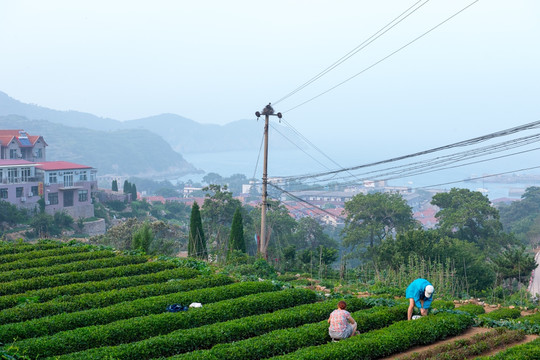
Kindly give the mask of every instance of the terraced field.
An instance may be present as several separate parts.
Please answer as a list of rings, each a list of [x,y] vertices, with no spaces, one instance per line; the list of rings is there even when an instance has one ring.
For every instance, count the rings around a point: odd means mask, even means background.
[[[415,346],[431,344],[439,340],[461,334],[473,325],[518,327],[518,323],[508,319],[519,317],[519,312],[506,309],[488,314],[473,305],[454,312],[452,302],[433,302],[436,307],[449,309],[419,320],[406,322],[406,305],[399,301],[369,298],[348,298],[347,302],[362,334],[336,343],[329,341],[326,319],[339,300],[325,300],[310,289],[286,288],[270,281],[235,282],[226,275],[202,273],[187,263],[154,260],[142,255],[123,255],[114,251],[80,244],[41,243],[33,245],[0,243],[0,340],[4,345],[4,359],[11,353],[15,358],[44,359],[261,359],[267,358],[302,359],[376,359],[405,351]],[[177,304],[188,305],[193,302],[203,303],[203,307],[177,312],[167,312],[168,305]],[[532,331],[540,325],[540,316],[534,315],[525,320]],[[476,342],[503,335],[506,330],[498,330]],[[535,346],[530,346],[513,352],[534,352]],[[519,329],[506,337],[520,338]]]

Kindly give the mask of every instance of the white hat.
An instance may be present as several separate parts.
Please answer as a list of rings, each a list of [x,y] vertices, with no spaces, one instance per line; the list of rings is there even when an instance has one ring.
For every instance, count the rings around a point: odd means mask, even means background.
[[[427,285],[425,288],[425,297],[427,298],[431,297],[434,291],[434,287],[431,285]]]

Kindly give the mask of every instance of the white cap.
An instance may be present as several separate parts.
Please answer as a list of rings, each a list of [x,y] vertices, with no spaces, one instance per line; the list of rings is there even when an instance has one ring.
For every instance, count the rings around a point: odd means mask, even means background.
[[[427,285],[425,289],[425,297],[427,298],[431,297],[434,291],[434,287],[431,285]]]

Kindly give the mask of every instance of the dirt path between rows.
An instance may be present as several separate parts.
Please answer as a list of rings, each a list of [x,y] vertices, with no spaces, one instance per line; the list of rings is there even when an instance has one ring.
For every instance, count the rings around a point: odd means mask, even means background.
[[[433,343],[433,344],[425,346],[418,346],[411,349],[405,352],[402,352],[389,357],[381,358],[381,360],[399,359],[403,357],[412,355],[414,353],[421,353],[425,351],[429,350],[442,344],[451,343],[457,340],[468,338],[480,333],[484,333],[493,330],[490,328],[482,328],[474,327],[466,330],[463,334]],[[532,341],[538,337],[537,335],[527,335],[524,340],[507,345],[504,347],[494,349],[488,353],[481,354],[482,356],[487,355],[492,355],[503,350],[508,347]],[[475,359],[478,355],[473,356],[469,359]]]

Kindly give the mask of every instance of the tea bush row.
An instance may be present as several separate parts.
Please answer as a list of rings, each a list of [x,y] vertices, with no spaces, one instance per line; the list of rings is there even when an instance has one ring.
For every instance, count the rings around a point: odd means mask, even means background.
[[[96,269],[80,272],[74,272],[45,276],[41,276],[29,279],[22,279],[4,283],[0,283],[0,295],[6,295],[15,294],[31,290],[54,287],[64,285],[82,282],[103,280],[110,278],[151,273],[161,270],[175,268],[174,264],[167,262],[146,262],[141,264],[128,265],[120,267],[101,269]]]
[[[116,290],[105,291],[95,294],[85,294],[68,297],[64,297],[43,303],[34,303],[28,304],[22,307],[17,307],[0,311],[0,323],[4,324],[29,320],[63,313],[67,313],[105,307],[122,302],[129,301],[173,293],[227,285],[234,281],[229,277],[224,275],[210,275],[208,276],[185,280],[176,280],[163,283],[144,285]]]
[[[501,308],[493,311],[489,313],[483,314],[477,316],[477,322],[479,326],[488,326],[492,321],[496,321],[506,319],[515,319],[521,317],[521,311],[518,309]]]
[[[24,243],[14,243],[0,242],[0,255],[13,254],[33,251],[40,250],[45,250],[59,248],[65,246],[65,245],[59,242],[46,242],[34,244]]]
[[[85,247],[71,247],[66,246],[57,248],[42,250],[23,252],[22,253],[8,254],[0,256],[0,264],[3,264],[20,260],[25,259],[29,260],[30,259],[44,258],[44,257],[64,255],[85,252],[89,249]]]
[[[48,265],[41,267],[0,272],[0,282],[4,282],[13,281],[21,279],[28,279],[36,277],[53,275],[77,271],[77,272],[103,268],[109,268],[113,267],[147,262],[149,260],[144,256],[137,255],[133,256],[118,256],[102,259],[87,259],[66,264],[52,265]]]
[[[6,343],[18,339],[23,339],[54,334],[58,332],[96,325],[106,324],[120,320],[160,313],[166,311],[166,307],[171,304],[189,304],[193,302],[210,303],[238,297],[250,294],[272,291],[276,290],[276,286],[269,282],[251,282],[247,283],[238,283],[217,288],[193,290],[188,292],[171,294],[140,299],[134,301],[121,303],[102,308],[55,315],[17,323],[7,324],[0,326],[0,341]]]
[[[115,257],[115,252],[108,250],[102,250],[100,251],[84,252],[64,255],[47,257],[35,259],[24,259],[3,264],[0,264],[0,272],[23,269],[25,269],[63,264],[84,260],[88,260]]]
[[[45,302],[60,297],[73,296],[81,294],[95,294],[103,291],[119,289],[148,284],[156,284],[165,282],[172,279],[185,279],[192,278],[199,275],[199,271],[192,269],[178,268],[162,270],[157,269],[153,272],[146,274],[127,276],[97,281],[92,281],[59,286],[29,291],[12,295],[0,296],[0,309],[10,308],[17,305],[18,301],[25,298],[38,298],[40,302]]]
[[[190,329],[177,330],[165,335],[158,336],[137,342],[98,348],[62,356],[58,359],[101,359],[109,357],[119,360],[150,358],[168,356],[193,351],[198,349],[209,348],[220,343],[230,342],[261,335],[273,330],[299,326],[307,323],[316,322],[328,318],[330,312],[336,309],[338,299],[311,304],[307,304],[272,312],[267,314],[250,316]],[[354,311],[371,307],[364,299],[353,298],[347,300],[349,310]]]
[[[201,308],[193,308],[186,312],[172,313],[165,313],[138,317],[116,322],[101,326],[92,326],[59,333],[51,336],[24,340],[15,344],[23,353],[33,357],[39,356],[41,357],[58,355],[98,347],[133,342],[169,333],[175,330],[192,328],[247,316],[265,313],[302,304],[315,302],[318,298],[313,291],[306,289],[289,289],[276,292],[254,294],[238,298],[205,305]]]
[[[311,359],[324,360],[339,359],[343,360],[354,359],[375,359],[404,351],[414,346],[430,344],[450,336],[458,335],[473,324],[473,316],[462,314],[441,313],[436,315],[424,317],[413,321],[400,321],[383,329],[371,331],[336,343],[329,343],[324,345],[307,347],[283,356],[275,357],[277,359]]]
[[[535,314],[526,316],[508,320],[507,319],[497,320],[492,320],[484,322],[484,326],[497,327],[504,327],[509,329],[518,330],[522,330],[529,334],[535,334],[540,335],[540,312]]]
[[[331,341],[328,332],[329,325],[327,321],[309,324],[296,328],[289,328],[282,330],[276,330],[260,336],[228,344],[219,344],[209,350],[197,351],[170,358],[175,360],[184,359],[201,359],[213,360],[234,358],[235,359],[256,360],[289,353],[308,346],[315,346],[325,344]],[[382,328],[396,322],[407,318],[407,306],[402,305],[392,308],[378,308],[351,313],[357,323],[359,332],[366,332]],[[330,311],[326,315],[328,319]]]

